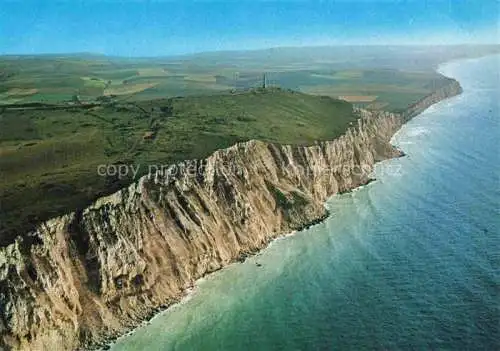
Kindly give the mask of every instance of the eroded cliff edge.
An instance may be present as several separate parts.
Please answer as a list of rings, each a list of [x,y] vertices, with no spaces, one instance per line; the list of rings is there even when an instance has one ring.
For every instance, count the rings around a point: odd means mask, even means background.
[[[390,144],[390,139],[403,123],[432,104],[462,91],[458,82],[450,80],[450,84],[413,105],[404,114],[375,113],[359,110],[359,122],[338,139],[309,146],[276,145],[258,141],[250,141],[217,151],[206,159],[183,162],[150,177],[146,176],[127,188],[97,201],[86,209],[49,220],[27,235],[18,238],[15,243],[0,249],[0,346],[5,349],[68,350],[81,348],[120,334],[153,312],[156,308],[176,302],[197,279],[267,245],[273,238],[296,229],[325,216],[324,201],[331,195],[352,189],[369,181],[369,175],[375,162],[400,155]]]

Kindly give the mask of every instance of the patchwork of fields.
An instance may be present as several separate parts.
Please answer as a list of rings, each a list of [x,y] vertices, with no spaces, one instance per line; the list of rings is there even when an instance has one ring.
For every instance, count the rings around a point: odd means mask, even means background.
[[[0,104],[27,103],[32,102],[59,103],[77,100],[84,102],[91,101],[103,96],[112,97],[118,101],[131,100],[148,100],[167,97],[201,95],[234,90],[242,90],[262,86],[264,73],[267,85],[318,95],[325,95],[336,98],[346,96],[370,96],[374,99],[349,99],[347,100],[371,108],[383,107],[390,110],[402,109],[447,81],[431,70],[414,72],[397,69],[352,69],[336,68],[335,64],[317,63],[308,65],[295,63],[274,65],[264,62],[260,64],[206,64],[191,61],[153,60],[114,60],[99,56],[93,58],[59,57],[61,58],[28,57],[20,59],[8,58],[0,59]]]

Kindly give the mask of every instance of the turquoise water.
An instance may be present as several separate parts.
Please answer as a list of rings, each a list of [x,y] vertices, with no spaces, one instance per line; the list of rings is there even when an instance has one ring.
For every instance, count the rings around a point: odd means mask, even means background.
[[[499,143],[500,56],[450,63],[441,67],[441,72],[459,80],[464,88],[463,95],[439,103],[411,121],[393,138],[393,142],[407,153],[408,157],[379,163],[376,170],[377,181],[352,193],[334,197],[327,204],[333,214],[324,223],[274,242],[265,250],[243,264],[235,264],[208,277],[200,283],[188,300],[153,319],[150,325],[138,328],[135,333],[119,340],[112,350],[396,350],[401,349],[500,350],[500,236],[500,168]]]

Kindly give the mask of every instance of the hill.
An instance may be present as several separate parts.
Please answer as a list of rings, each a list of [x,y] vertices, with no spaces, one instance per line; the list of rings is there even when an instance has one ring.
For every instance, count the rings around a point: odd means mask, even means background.
[[[339,136],[357,119],[350,103],[330,98],[273,88],[252,90],[206,96],[180,97],[147,101],[103,103],[99,104],[4,106],[0,114],[0,168],[3,172],[0,182],[0,245],[9,242],[15,236],[27,231],[41,221],[85,205],[98,197],[114,192],[132,181],[133,173],[130,166],[138,169],[136,176],[146,173],[150,165],[162,165],[185,159],[202,158],[217,150],[245,140],[256,139],[285,144],[310,144],[320,140],[331,140]],[[128,166],[128,174],[122,177],[104,172],[100,165]]]

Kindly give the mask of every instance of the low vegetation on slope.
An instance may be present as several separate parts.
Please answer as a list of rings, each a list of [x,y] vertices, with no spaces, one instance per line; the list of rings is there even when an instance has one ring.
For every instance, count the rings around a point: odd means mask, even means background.
[[[112,175],[102,176],[96,171],[99,165],[141,165],[140,174],[145,174],[150,164],[166,164],[185,159],[205,157],[215,150],[249,139],[257,139],[280,143],[309,144],[319,140],[331,140],[342,134],[356,119],[350,103],[334,99],[278,89],[254,89],[244,92],[153,100],[149,101],[63,106],[8,107],[0,108],[0,168],[2,175],[0,182],[0,243],[4,245],[40,221],[85,205],[94,199],[117,190],[131,181],[132,171],[124,178]]]

